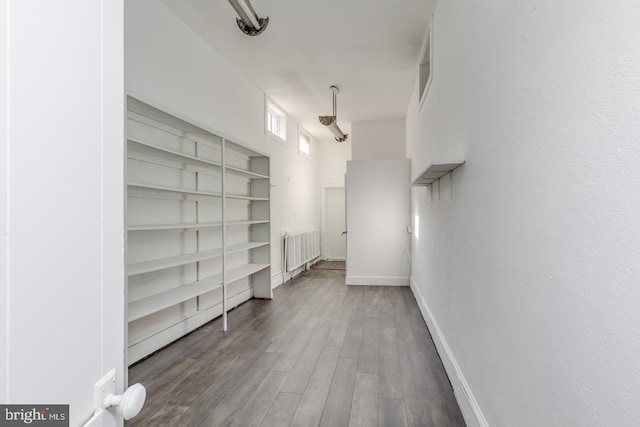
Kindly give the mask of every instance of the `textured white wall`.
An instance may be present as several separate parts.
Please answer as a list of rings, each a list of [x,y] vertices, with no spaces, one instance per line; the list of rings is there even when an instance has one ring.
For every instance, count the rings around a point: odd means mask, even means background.
[[[344,186],[344,177],[346,173],[347,161],[351,160],[351,137],[345,143],[339,143],[332,138],[330,139],[322,140],[318,142],[318,160],[319,164],[318,175],[318,181],[321,186]]]
[[[420,113],[415,92],[407,114],[407,147],[414,178],[429,162],[463,158],[468,162],[454,173],[452,182],[444,178],[432,201],[425,188],[413,189],[413,216],[418,219],[420,236],[413,239],[413,279],[439,327],[439,331],[490,426],[636,426],[640,417],[640,285],[640,65],[638,38],[640,3],[628,0],[615,2],[533,1],[439,2],[434,21],[433,83]]]
[[[387,120],[365,121],[352,123],[352,132],[350,138],[352,141],[352,156],[353,160],[370,160],[393,159],[402,159],[406,158],[405,151],[405,119],[389,119]]]
[[[264,94],[207,44],[160,2],[149,0],[126,2],[125,24],[126,89],[129,94],[190,121],[204,128],[220,133],[269,155],[271,159],[271,211],[272,233],[272,273],[277,281],[281,263],[281,232],[319,228],[319,202],[315,192],[317,188],[317,144],[312,140],[311,156],[307,157],[298,153],[298,125],[291,117],[287,121],[287,143],[282,143],[264,133]]]

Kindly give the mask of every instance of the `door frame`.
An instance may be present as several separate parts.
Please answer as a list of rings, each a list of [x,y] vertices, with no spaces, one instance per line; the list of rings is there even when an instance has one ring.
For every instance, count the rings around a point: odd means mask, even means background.
[[[100,391],[119,394],[125,390],[127,368],[125,360],[126,318],[123,202],[124,198],[124,1],[68,1],[68,13],[61,14],[55,4],[40,2],[35,20],[30,3],[0,0],[0,20],[6,29],[0,36],[0,78],[3,82],[0,112],[0,163],[7,169],[0,181],[0,223],[5,228],[0,243],[0,265],[5,272],[0,280],[0,294],[8,309],[0,317],[0,403],[20,404],[27,411],[36,405],[70,405],[67,419],[71,425],[82,425],[88,421],[104,427],[122,427],[124,419],[113,410],[102,410]]]

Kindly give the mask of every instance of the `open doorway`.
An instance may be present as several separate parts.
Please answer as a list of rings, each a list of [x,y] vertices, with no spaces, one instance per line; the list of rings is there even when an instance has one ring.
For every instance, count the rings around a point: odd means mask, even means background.
[[[316,267],[321,268],[344,269],[346,260],[346,222],[345,199],[345,191],[344,187],[327,187],[325,190],[325,230],[324,253],[325,262],[319,263]]]

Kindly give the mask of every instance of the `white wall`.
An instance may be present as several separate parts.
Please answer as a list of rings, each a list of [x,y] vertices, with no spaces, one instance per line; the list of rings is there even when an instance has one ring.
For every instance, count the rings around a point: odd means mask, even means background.
[[[413,282],[433,332],[461,400],[460,382],[465,383],[490,426],[635,426],[640,418],[640,366],[637,359],[640,352],[640,260],[640,167],[640,121],[640,52],[635,35],[640,17],[640,3],[631,0],[589,3],[571,0],[562,2],[439,2],[435,16],[433,40],[433,81],[421,113],[415,92],[407,113],[407,151],[411,157],[413,178],[430,162],[464,158],[467,163],[441,182],[441,193],[434,192],[433,202],[424,188],[413,189],[413,214],[419,224],[419,237],[413,238]],[[463,410],[471,426],[469,406],[463,402]]]
[[[346,285],[409,285],[410,259],[409,253],[410,237],[406,229],[410,222],[410,193],[409,189],[410,161],[406,159],[399,160],[355,160],[348,162],[346,195],[347,207],[347,258]]]
[[[290,117],[287,122],[287,143],[270,142],[278,147],[272,151],[272,184],[276,185],[272,192],[272,196],[276,195],[280,196],[280,201],[272,200],[272,213],[280,222],[280,229],[293,232],[309,229],[318,229],[320,220],[320,204],[316,194],[318,170],[318,145],[314,139],[311,140],[311,149],[309,157],[299,152],[298,145],[298,124]]]
[[[281,232],[319,228],[319,203],[315,193],[317,186],[317,144],[312,141],[310,158],[298,153],[297,123],[290,117],[287,121],[287,143],[282,143],[264,133],[264,94],[206,43],[160,2],[149,0],[126,2],[125,24],[126,88],[128,93],[204,128],[219,133],[271,156],[271,166],[272,248],[272,271],[275,281],[280,279],[281,253]]]
[[[387,120],[365,121],[352,123],[352,131],[351,135],[352,145],[352,160],[400,159],[406,158],[405,151],[405,119],[389,119]]]
[[[346,173],[347,166],[347,162],[352,159],[351,154],[351,138],[341,144],[331,137],[330,139],[323,139],[318,142],[318,161],[319,165],[318,172],[318,181],[321,186],[327,186],[340,187],[344,186],[344,177]]]

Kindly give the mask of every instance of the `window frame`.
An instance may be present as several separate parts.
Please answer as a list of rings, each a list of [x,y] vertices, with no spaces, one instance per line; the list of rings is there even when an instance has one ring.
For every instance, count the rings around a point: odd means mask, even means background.
[[[431,85],[433,77],[433,16],[430,17],[429,25],[423,46],[420,61],[418,67],[418,111],[421,111]],[[425,74],[427,74],[425,82]]]
[[[311,153],[312,138],[309,132],[308,132],[303,128],[300,125],[298,128],[298,153],[306,157],[310,157]],[[302,150],[302,144],[303,136],[306,137],[308,149],[308,153]]]
[[[287,114],[280,106],[267,96],[265,95],[264,111],[265,115],[265,133],[282,143],[286,143],[287,133]],[[277,117],[277,133],[272,131],[272,125],[273,117]]]

